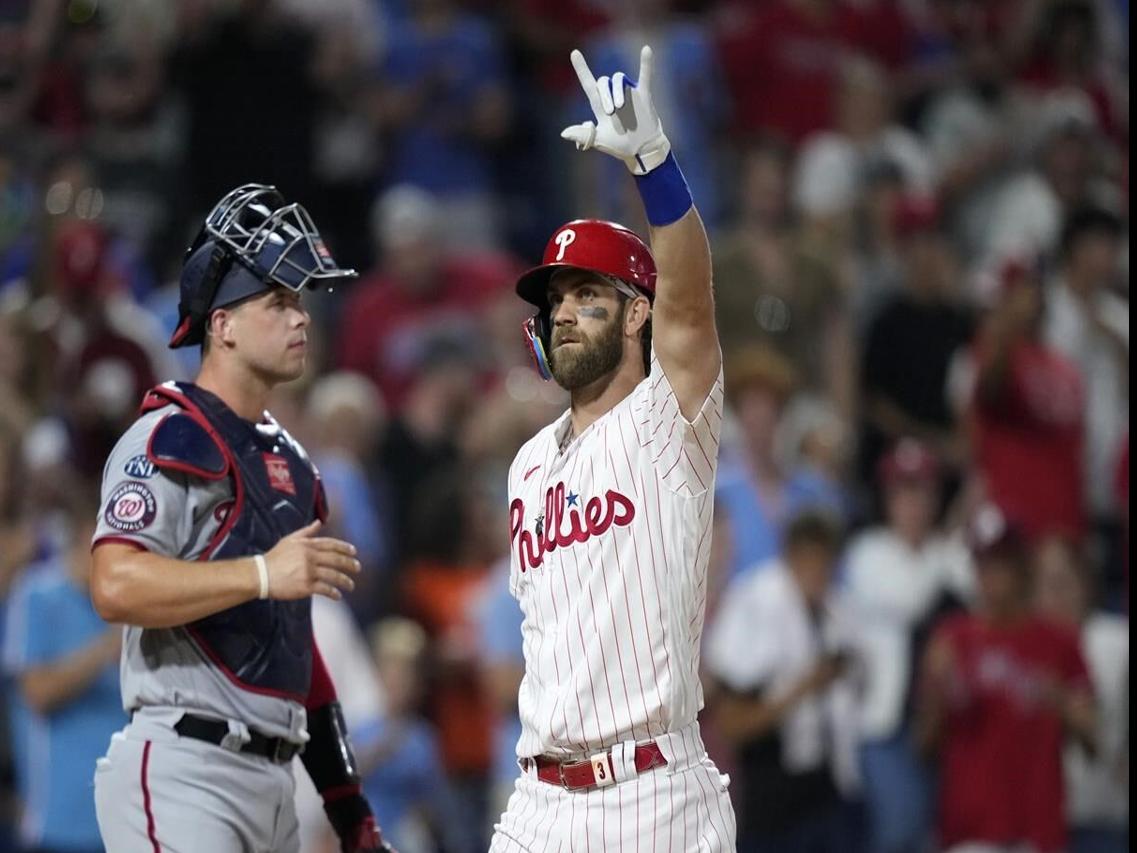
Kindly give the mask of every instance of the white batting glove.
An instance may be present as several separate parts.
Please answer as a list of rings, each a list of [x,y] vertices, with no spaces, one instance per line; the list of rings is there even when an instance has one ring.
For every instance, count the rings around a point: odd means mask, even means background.
[[[578,50],[572,50],[571,60],[596,120],[570,126],[562,131],[561,136],[575,143],[578,150],[597,149],[623,161],[634,175],[644,175],[664,162],[671,149],[652,100],[653,56],[652,49],[645,45],[642,49],[638,84],[620,71],[611,76],[594,77],[582,53]]]

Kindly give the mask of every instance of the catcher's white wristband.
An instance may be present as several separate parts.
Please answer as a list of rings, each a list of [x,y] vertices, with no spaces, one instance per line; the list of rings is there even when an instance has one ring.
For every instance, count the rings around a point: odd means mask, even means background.
[[[266,562],[264,556],[260,554],[256,554],[253,558],[257,568],[259,583],[259,590],[258,599],[267,599],[269,592],[269,580]]]

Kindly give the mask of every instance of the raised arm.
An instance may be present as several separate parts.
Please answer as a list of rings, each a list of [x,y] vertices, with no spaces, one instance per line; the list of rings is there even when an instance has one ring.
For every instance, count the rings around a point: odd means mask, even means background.
[[[673,388],[684,416],[694,419],[720,374],[721,358],[714,318],[710,253],[705,230],[663,129],[652,99],[654,57],[650,46],[643,46],[638,84],[621,72],[595,79],[580,51],[572,51],[572,63],[596,119],[566,128],[561,134],[582,149],[596,148],[623,161],[635,176],[651,229],[650,240],[658,272],[652,318],[652,337],[657,359]]]
[[[719,374],[721,357],[714,317],[710,252],[703,224],[696,209],[692,207],[679,221],[651,229],[651,244],[658,271],[656,295],[652,315],[652,335],[657,358],[674,390],[684,417],[691,420],[697,415]]]

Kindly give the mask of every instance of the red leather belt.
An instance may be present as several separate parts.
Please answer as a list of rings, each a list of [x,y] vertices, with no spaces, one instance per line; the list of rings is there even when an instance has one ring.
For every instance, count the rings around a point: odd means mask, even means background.
[[[583,790],[608,786],[616,782],[610,750],[596,754],[587,760],[563,763],[546,756],[523,759],[523,766],[527,771],[531,762],[536,764],[538,778],[544,782],[564,787],[569,790]],[[652,768],[666,766],[667,761],[657,744],[653,741],[635,747],[634,758],[636,773],[642,773]]]

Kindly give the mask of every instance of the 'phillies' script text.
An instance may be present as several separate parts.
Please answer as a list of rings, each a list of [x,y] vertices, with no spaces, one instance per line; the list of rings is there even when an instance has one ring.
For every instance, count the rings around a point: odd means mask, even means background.
[[[510,506],[511,542],[516,542],[522,572],[542,566],[544,554],[554,551],[558,547],[565,548],[603,534],[613,525],[628,526],[635,517],[635,507],[628,497],[611,489],[607,490],[603,499],[597,496],[589,498],[581,511],[574,507],[566,507],[565,484],[561,482],[546,491],[543,523],[539,525],[535,533],[524,529],[526,513],[524,501],[515,497]]]

